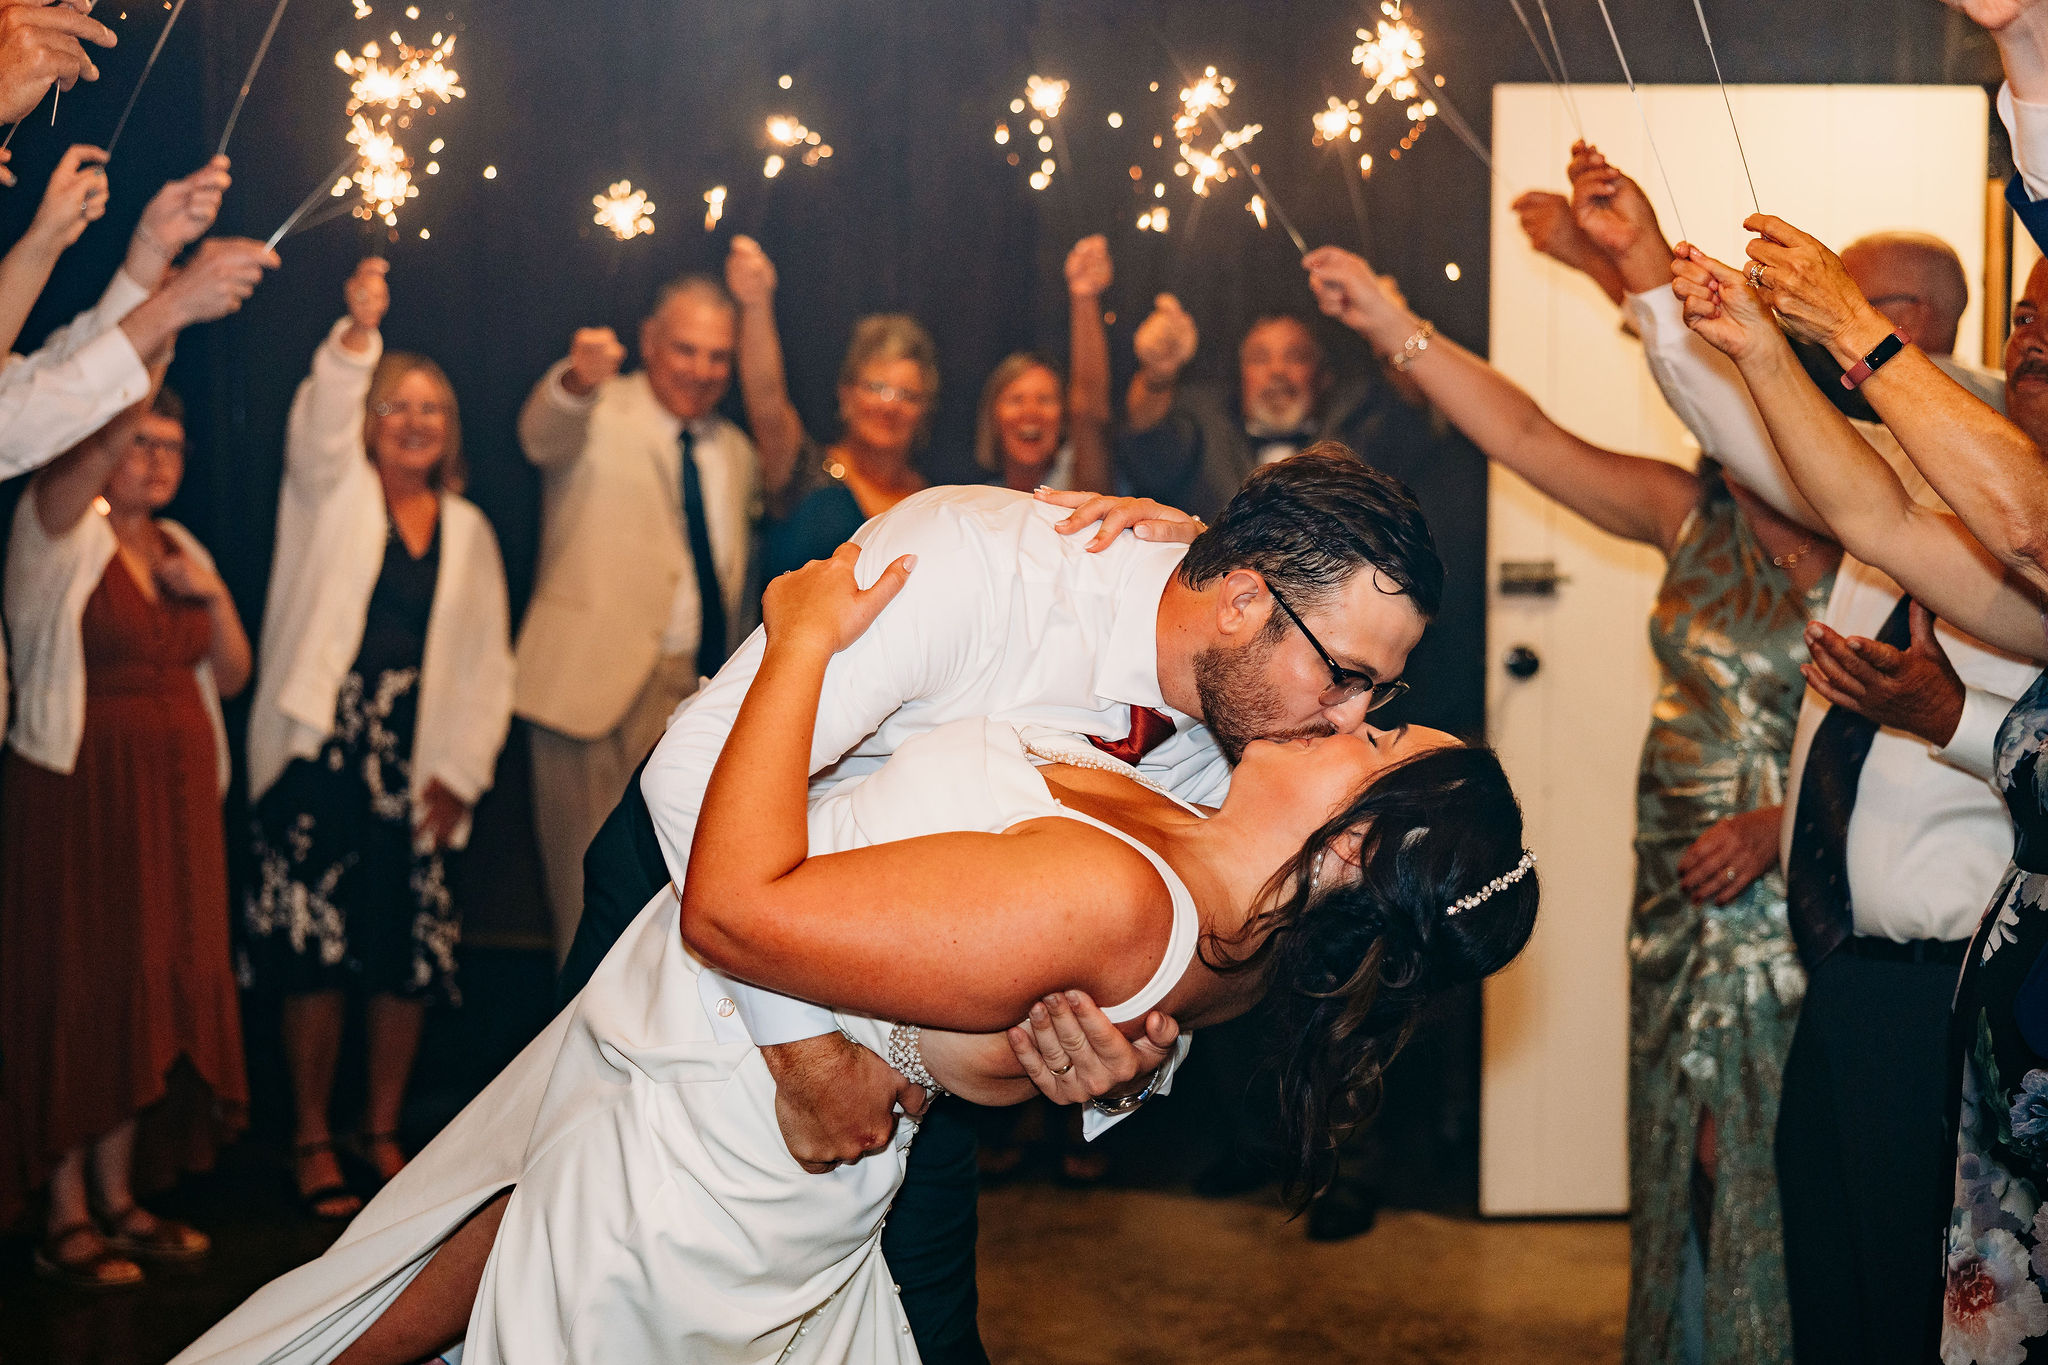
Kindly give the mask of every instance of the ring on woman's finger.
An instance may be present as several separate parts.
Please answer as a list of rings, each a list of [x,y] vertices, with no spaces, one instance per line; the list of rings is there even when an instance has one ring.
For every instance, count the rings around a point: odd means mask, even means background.
[[[1752,261],[1747,268],[1745,274],[1747,280],[1752,288],[1760,290],[1767,288],[1763,276],[1766,265],[1760,261]]]
[[[1732,882],[1737,878],[1737,871],[1732,865],[1724,870],[1724,880]]]
[[[1073,1070],[1075,1064],[1070,1058],[1063,1067],[1049,1068],[1051,1074],[1055,1076],[1064,1076]]]

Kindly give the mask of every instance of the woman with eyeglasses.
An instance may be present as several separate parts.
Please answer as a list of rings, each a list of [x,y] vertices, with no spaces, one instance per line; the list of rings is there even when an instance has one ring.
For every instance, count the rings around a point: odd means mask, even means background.
[[[768,578],[829,556],[867,520],[928,485],[913,458],[927,439],[940,385],[935,348],[926,329],[907,314],[873,314],[857,322],[840,370],[838,392],[841,435],[826,447],[807,432],[790,399],[774,311],[776,268],[754,239],[735,237],[726,264],[727,285],[740,305],[738,375],[749,426],[765,466],[784,467],[793,458],[797,472],[764,528],[764,567]]]
[[[1633,1266],[1627,1359],[1789,1360],[1791,1344],[1773,1151],[1780,1081],[1806,984],[1791,937],[1778,845],[1788,761],[1804,689],[1805,626],[1824,612],[1841,548],[1788,520],[1704,459],[1697,473],[1663,461],[1601,449],[1559,426],[1503,374],[1434,332],[1363,259],[1327,247],[1304,260],[1321,307],[1361,334],[1491,459],[1607,532],[1658,550],[1668,562],[1649,623],[1661,677],[1638,775],[1635,896],[1631,932],[1630,1114]],[[1611,190],[1581,185],[1579,223],[1589,235],[1614,228]]]
[[[338,1166],[328,1111],[348,996],[367,998],[368,1088],[359,1148],[381,1182],[406,1162],[397,1137],[399,1111],[429,1001],[458,1002],[453,973],[461,920],[450,889],[450,864],[468,839],[471,808],[489,786],[510,721],[513,677],[506,586],[497,541],[483,513],[460,496],[465,480],[456,399],[445,373],[425,356],[384,352],[378,328],[390,304],[387,261],[365,259],[345,286],[348,311],[319,348],[290,412],[275,548],[247,746],[255,870],[243,913],[242,970],[246,985],[279,997],[295,1106],[294,1181],[304,1208],[318,1218],[348,1218],[361,1206]]]
[[[181,404],[162,390],[121,415],[39,474],[17,506],[7,561],[7,612],[20,688],[0,788],[0,1109],[0,1220],[12,1221],[30,1190],[47,1187],[47,1224],[34,1258],[38,1274],[75,1289],[98,1290],[140,1283],[144,1264],[189,1263],[207,1254],[206,1234],[143,1209],[136,1200],[185,1170],[205,1168],[216,1146],[236,1132],[247,1103],[239,1009],[231,967],[226,856],[220,805],[230,770],[219,697],[238,693],[250,674],[250,650],[233,601],[206,551],[183,526],[160,515],[182,482],[185,437]]]

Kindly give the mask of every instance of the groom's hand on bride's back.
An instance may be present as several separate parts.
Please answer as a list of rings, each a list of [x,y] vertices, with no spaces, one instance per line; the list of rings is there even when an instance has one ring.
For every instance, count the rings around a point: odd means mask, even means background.
[[[763,1048],[762,1055],[776,1087],[776,1117],[789,1153],[806,1170],[817,1175],[887,1149],[894,1135],[897,1106],[914,1117],[921,1117],[929,1099],[922,1087],[900,1074],[873,1052],[836,1033]]]

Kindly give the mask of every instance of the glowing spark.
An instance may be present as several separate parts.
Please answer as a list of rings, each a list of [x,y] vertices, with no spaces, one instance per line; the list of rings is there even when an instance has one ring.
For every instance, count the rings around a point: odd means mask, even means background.
[[[786,90],[791,89],[793,85],[793,77],[787,74],[779,76],[777,84],[780,88]]]
[[[1026,106],[1024,99],[1018,98],[1012,100],[1009,107],[1012,114],[1021,114]]]
[[[1122,115],[1118,112],[1112,111],[1107,116],[1107,124],[1112,128],[1120,128],[1123,122]]]
[[[1455,261],[1445,265],[1445,275],[1450,281],[1457,282],[1461,277],[1461,268]]]
[[[356,148],[358,161],[350,179],[359,191],[362,202],[353,210],[355,216],[366,219],[381,218],[388,223],[395,223],[396,210],[418,194],[418,188],[412,183],[410,158],[389,131],[373,126],[359,113],[352,116],[348,142]]]
[[[1258,195],[1253,195],[1245,207],[1256,220],[1261,229],[1265,229],[1268,224],[1266,204],[1263,198]]]
[[[1048,80],[1032,74],[1027,79],[1026,99],[1030,106],[1047,119],[1057,118],[1070,89],[1070,83],[1065,80]]]
[[[466,96],[458,74],[446,64],[456,42],[454,35],[436,35],[432,46],[417,50],[396,40],[397,55],[392,65],[384,65],[382,48],[374,41],[365,44],[359,57],[340,50],[335,56],[335,66],[354,77],[350,99],[344,112],[351,116],[366,108],[421,110],[429,100],[444,104]]]
[[[763,173],[765,178],[775,178],[785,166],[784,158],[778,154],[770,154],[765,160]]]
[[[1039,137],[1037,145],[1040,152],[1051,152],[1053,145],[1053,139],[1048,135]]]
[[[439,153],[445,148],[445,140],[440,138],[435,138],[429,145],[428,151],[431,153]]]
[[[1392,90],[1396,98],[1410,98],[1415,90],[1415,76],[1425,57],[1421,32],[1408,23],[1402,12],[1399,0],[1383,0],[1382,10],[1387,17],[1377,22],[1376,31],[1356,30],[1360,43],[1354,47],[1351,60],[1375,83],[1365,96],[1366,104],[1375,103],[1381,94]]]
[[[1326,107],[1311,116],[1314,129],[1313,145],[1318,147],[1345,140],[1357,141],[1360,137],[1361,114],[1356,100],[1344,102],[1331,95]]]
[[[998,145],[1006,145],[1010,139],[1010,132],[1006,124],[999,123],[995,129],[994,140]]]
[[[493,165],[486,167],[483,173],[483,177],[488,180],[494,180],[498,175],[497,168]]]
[[[417,6],[409,6],[405,12],[406,16],[409,20],[417,20],[419,17],[419,11]]]
[[[1366,177],[1370,175],[1374,164],[1371,154],[1361,154],[1359,165],[1361,176]]]
[[[1028,128],[1030,133],[1035,136],[1044,134],[1045,130],[1045,123],[1040,119],[1033,118],[1029,123]]]
[[[703,195],[707,207],[705,217],[705,230],[709,231],[715,228],[722,216],[727,195],[727,188],[721,185],[714,187]]]
[[[438,175],[440,170],[439,163],[430,161],[425,168],[427,175]]]
[[[1206,67],[1203,77],[1180,91],[1181,108],[1174,121],[1174,134],[1184,143],[1199,129],[1210,112],[1228,106],[1230,94],[1235,88],[1233,79],[1218,74],[1217,67]]]
[[[1042,170],[1033,172],[1029,178],[1030,185],[1034,190],[1041,191],[1047,188],[1052,177]]]
[[[355,10],[353,17],[358,20],[368,17],[373,12],[370,5],[363,0],[354,0]]]
[[[1226,132],[1218,143],[1206,152],[1185,143],[1180,147],[1180,154],[1190,171],[1190,189],[1199,196],[1207,196],[1209,185],[1222,183],[1236,173],[1232,165],[1224,159],[1225,154],[1250,143],[1262,129],[1261,125],[1251,124],[1237,130]]]
[[[1162,233],[1168,231],[1169,211],[1165,206],[1155,206],[1139,216],[1136,226],[1138,230]]]
[[[419,233],[420,240],[429,240],[431,236],[430,230],[422,228]]]
[[[793,147],[805,141],[809,131],[794,116],[778,115],[769,117],[766,123],[766,135],[772,143],[785,147]]]
[[[618,240],[625,241],[654,231],[652,216],[656,208],[644,191],[633,190],[630,181],[622,180],[611,185],[605,194],[594,196],[592,202],[597,211],[592,221],[612,232]]]

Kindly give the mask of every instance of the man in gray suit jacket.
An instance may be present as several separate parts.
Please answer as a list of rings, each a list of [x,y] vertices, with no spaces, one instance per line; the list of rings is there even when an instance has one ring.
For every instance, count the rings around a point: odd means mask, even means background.
[[[748,437],[714,410],[731,381],[737,308],[721,284],[694,275],[665,286],[640,331],[643,370],[620,375],[626,349],[608,327],[578,330],[569,355],[541,377],[521,413],[518,432],[526,455],[543,473],[543,530],[534,594],[517,642],[516,713],[530,723],[535,819],[560,957],[566,953],[581,918],[584,851],[679,703],[719,666],[742,631],[752,521],[764,491],[786,484],[791,469],[764,470]]]

